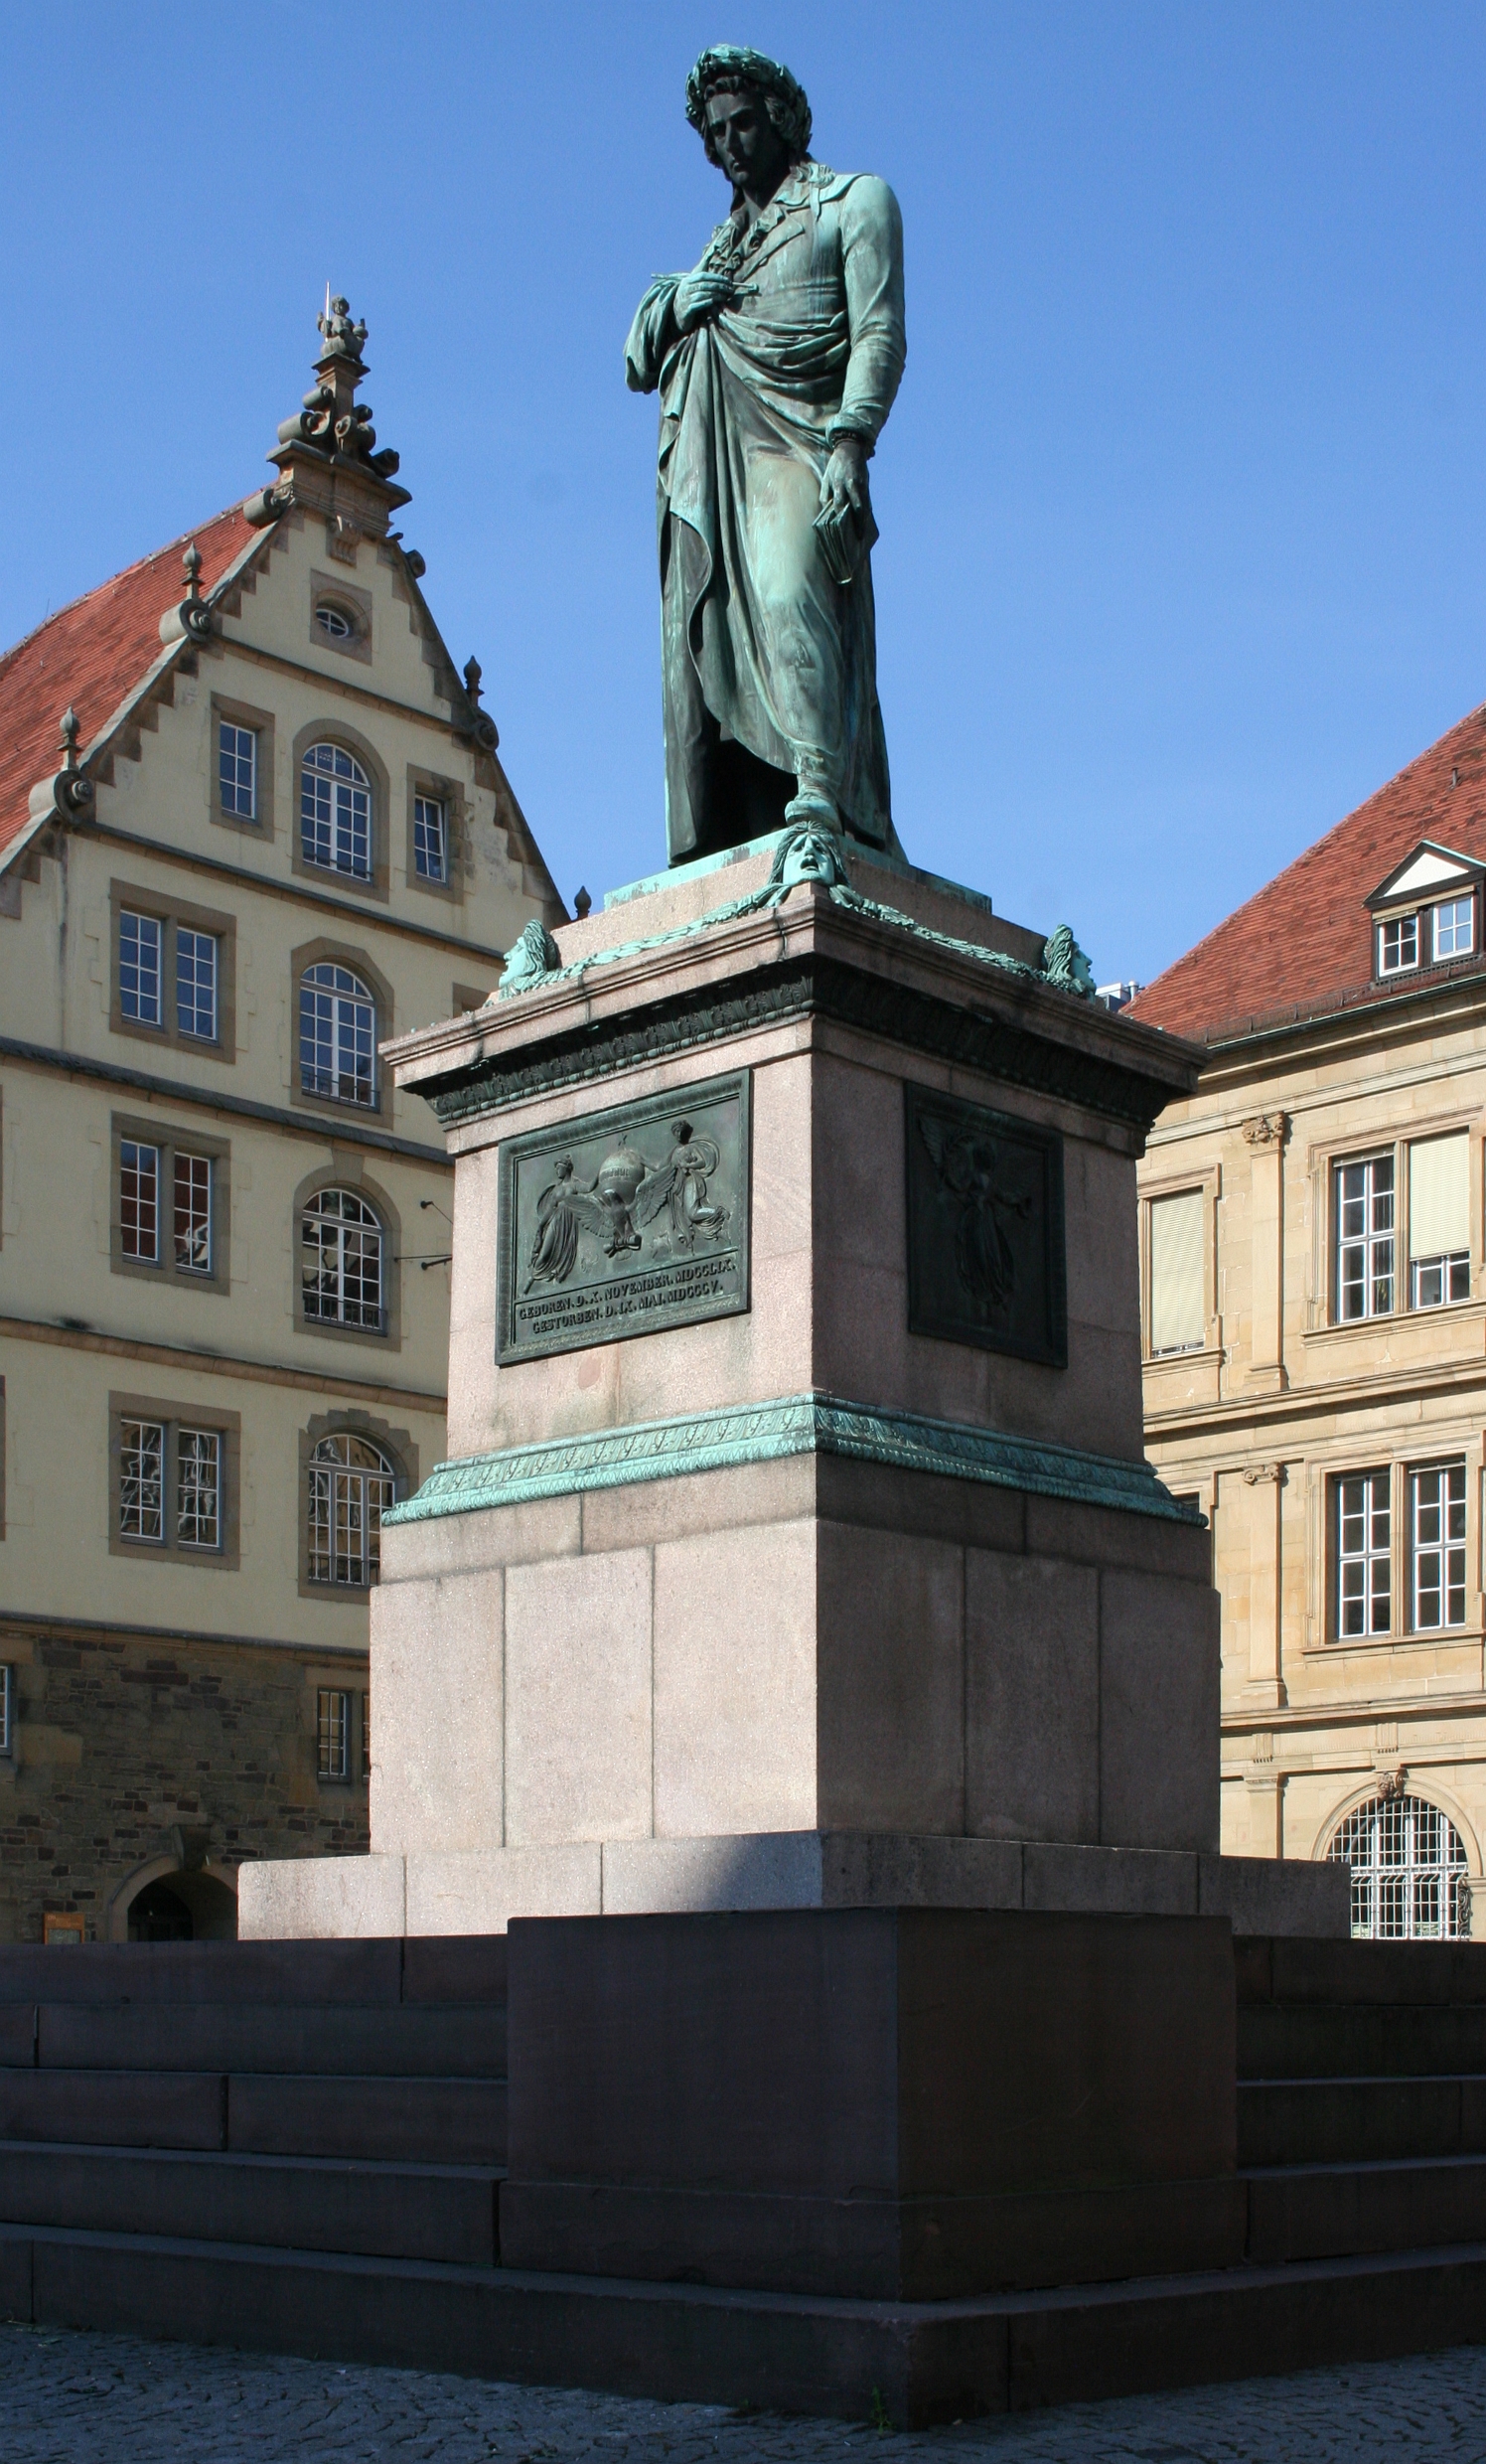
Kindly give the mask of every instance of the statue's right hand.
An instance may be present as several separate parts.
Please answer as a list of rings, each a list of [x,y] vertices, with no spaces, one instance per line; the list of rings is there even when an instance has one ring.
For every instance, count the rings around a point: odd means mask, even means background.
[[[700,270],[683,277],[677,285],[672,302],[672,313],[677,330],[682,335],[691,332],[728,305],[733,297],[734,286],[730,276],[716,271]]]

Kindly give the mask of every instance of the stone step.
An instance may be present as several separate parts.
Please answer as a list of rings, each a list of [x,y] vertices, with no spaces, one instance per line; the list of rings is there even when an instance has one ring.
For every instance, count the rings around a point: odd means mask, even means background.
[[[1241,2004],[1238,2013],[1238,2070],[1240,2079],[1290,2079],[1307,2077],[1332,2079],[1486,2074],[1486,2007],[1387,2004]]]
[[[505,2004],[508,1938],[486,1934],[375,1939],[151,1944],[91,1944],[69,1947],[0,1946],[0,2032],[10,2005],[138,2003],[367,2005],[428,2002]]]
[[[1241,2166],[1258,2167],[1486,2154],[1486,2076],[1242,2080],[1238,2090],[1238,2147]]]
[[[1486,1943],[1452,1942],[1426,1943],[1236,1935],[1235,1940],[1236,1977],[1239,2003],[1298,2003],[1439,2005],[1486,2005]]]
[[[904,2426],[1486,2342],[1486,2242],[936,2304],[867,2301],[570,2276],[129,2234],[0,2225],[0,2311],[35,2323],[128,2331],[178,2340],[742,2406],[870,2419],[877,2399]]]
[[[1452,2156],[1422,2161],[1412,2159],[1275,2168],[1248,2172],[1248,2256],[1254,2263],[1266,2264],[1435,2246],[1486,2238],[1486,2155]]]
[[[505,2006],[487,2004],[352,2006],[165,2004],[60,2005],[45,2003],[35,2006],[30,2054],[23,2052],[24,2030],[17,2027],[5,2050],[12,2068],[31,2058],[40,2069],[218,2072],[465,2077],[505,2076],[507,2032]],[[18,2024],[27,2014],[17,2006],[9,2014]]]
[[[8,2224],[135,2233],[254,2244],[270,2240],[291,2248],[495,2265],[499,2169],[223,2153],[178,2152],[0,2140],[0,2218]]]
[[[499,2079],[196,2074],[178,2071],[80,2071],[0,2069],[0,2139],[142,2148],[238,2152],[495,2167],[506,2163],[507,2083]]]

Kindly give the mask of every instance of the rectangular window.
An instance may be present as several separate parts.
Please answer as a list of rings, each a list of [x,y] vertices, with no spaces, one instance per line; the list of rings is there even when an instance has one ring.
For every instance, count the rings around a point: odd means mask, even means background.
[[[1465,1465],[1460,1463],[1411,1471],[1410,1486],[1412,1541],[1412,1626],[1418,1631],[1465,1622]]]
[[[9,1757],[14,1754],[15,1704],[15,1673],[13,1664],[0,1663],[0,1756]]]
[[[124,1257],[150,1264],[159,1263],[159,1204],[160,1151],[156,1146],[123,1139],[119,1145],[120,1224],[120,1245]]]
[[[222,1505],[222,1443],[220,1431],[183,1428],[177,1430],[177,1481],[176,1514],[178,1544],[186,1547],[216,1549],[221,1545]]]
[[[1152,1200],[1149,1211],[1150,1281],[1150,1352],[1155,1357],[1203,1348],[1206,1326],[1204,1259],[1204,1193],[1198,1190]]]
[[[1473,897],[1468,896],[1439,903],[1432,909],[1433,941],[1433,956],[1436,962],[1469,953],[1473,947]]]
[[[1391,1533],[1390,1474],[1385,1468],[1346,1476],[1333,1483],[1334,1551],[1334,1588],[1337,1635],[1342,1638],[1387,1634],[1391,1629]]]
[[[212,1158],[178,1150],[174,1155],[174,1237],[177,1268],[194,1274],[211,1275],[213,1268],[212,1245]]]
[[[1379,926],[1379,974],[1385,976],[1413,969],[1418,965],[1418,916],[1414,914],[1389,920]]]
[[[226,720],[219,720],[219,773],[221,804],[223,813],[251,821],[257,819],[257,735],[255,731]]]
[[[1335,1166],[1334,1191],[1337,1231],[1337,1314],[1343,1321],[1391,1312],[1395,1307],[1394,1204],[1395,1159],[1391,1154]]]
[[[321,1688],[317,1693],[318,1769],[320,1778],[344,1779],[349,1776],[350,1694],[342,1690]]]
[[[415,870],[419,877],[441,883],[447,879],[446,812],[443,802],[418,794],[414,800],[414,850]]]
[[[214,935],[178,925],[176,932],[176,987],[178,1031],[183,1035],[209,1040],[217,1040],[218,943]]]
[[[122,1015],[136,1023],[159,1026],[162,1022],[161,988],[162,927],[159,918],[122,908],[119,915],[119,1002]]]
[[[120,1467],[119,1506],[119,1532],[122,1539],[159,1543],[164,1539],[164,1490],[165,1425],[125,1418],[119,1424]]]
[[[369,1779],[371,1769],[371,1699],[370,1692],[364,1692],[362,1696],[362,1776]]]
[[[1469,1136],[1464,1132],[1411,1144],[1409,1151],[1409,1189],[1410,1307],[1424,1309],[1469,1297],[1470,1275]]]

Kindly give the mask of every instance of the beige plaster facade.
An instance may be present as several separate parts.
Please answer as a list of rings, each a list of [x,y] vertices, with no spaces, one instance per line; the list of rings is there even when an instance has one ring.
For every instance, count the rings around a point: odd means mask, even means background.
[[[374,1006],[373,1044],[483,997],[525,920],[564,913],[494,752],[493,732],[455,674],[417,585],[422,564],[385,534],[389,490],[365,482],[340,514],[297,481],[292,458],[276,519],[240,529],[197,638],[155,640],[127,708],[83,730],[90,811],[49,811],[0,857],[0,1659],[11,1673],[0,1770],[0,1938],[40,1938],[46,1915],[81,1911],[90,1936],[121,1932],[139,1883],[186,1864],[231,1884],[242,1857],[366,1846],[368,1561],[361,1544],[327,1580],[308,1549],[310,1455],[328,1435],[372,1446],[402,1497],[444,1451],[448,1268],[453,1176],[429,1110],[383,1071],[329,1093],[303,1067],[301,1001],[306,968],[326,961],[353,976]],[[368,785],[371,833],[365,868],[307,860],[300,824],[303,757],[317,743],[349,752]],[[305,1206],[328,1192],[349,1192],[370,1210],[380,1246],[380,1292],[341,1280],[306,1307]],[[179,930],[204,933],[215,947],[215,1033],[182,1032],[173,960]],[[124,1014],[122,935],[134,915],[160,924],[160,1021]],[[181,1515],[182,1432],[215,1439],[216,1532]],[[161,1530],[139,1536],[130,1431],[164,1431]],[[221,727],[225,719],[251,733],[257,769],[250,815],[223,812]],[[198,1165],[211,1223],[195,1254],[180,1252],[178,1156]],[[420,877],[413,851],[413,798],[420,792],[444,815],[443,878]],[[324,1776],[319,1729],[328,1690],[348,1698],[347,1772]],[[127,1173],[155,1155],[155,1256]],[[178,547],[159,558],[162,609],[182,590]],[[63,656],[49,685],[57,711],[79,694]],[[340,640],[317,621],[328,597],[355,622]],[[153,1717],[139,1733],[118,1706],[149,1700]]]
[[[1486,1669],[1483,1665],[1483,1410],[1486,1406],[1486,1277],[1483,1273],[1482,1137],[1486,1122],[1486,1001],[1476,969],[1456,980],[1397,989],[1391,998],[1212,1040],[1197,1095],[1172,1105],[1157,1123],[1138,1172],[1147,1453],[1169,1488],[1196,1499],[1212,1522],[1214,1578],[1222,1601],[1223,1846],[1227,1854],[1325,1858],[1346,1815],[1372,1800],[1423,1799],[1453,1824],[1472,1878],[1480,1878],[1486,1827]],[[1420,1247],[1410,1212],[1415,1149],[1454,1138],[1468,1258],[1456,1261],[1458,1297],[1421,1307],[1410,1256]],[[1375,1279],[1364,1314],[1345,1316],[1341,1170],[1378,1159],[1394,1187],[1392,1288]],[[1181,1195],[1201,1204],[1201,1299],[1186,1326],[1164,1323],[1152,1208]],[[1435,1474],[1453,1473],[1462,1502],[1457,1591],[1436,1599],[1427,1560]],[[1371,1563],[1359,1563],[1357,1516],[1341,1521],[1367,1476],[1389,1519],[1371,1526]],[[1159,1334],[1183,1333],[1190,1347],[1152,1353],[1153,1309]]]

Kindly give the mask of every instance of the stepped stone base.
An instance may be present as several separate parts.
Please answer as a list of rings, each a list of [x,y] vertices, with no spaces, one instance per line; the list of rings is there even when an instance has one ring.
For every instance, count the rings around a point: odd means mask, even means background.
[[[1347,1869],[1329,1864],[1061,1843],[901,1834],[773,1832],[742,1835],[286,1861],[243,1866],[239,1878],[239,1928],[244,1940],[504,1932],[512,1918],[766,1910],[909,1907],[1180,1916],[1227,1916],[1236,1933],[1340,1938],[1350,1933],[1350,1889]]]

